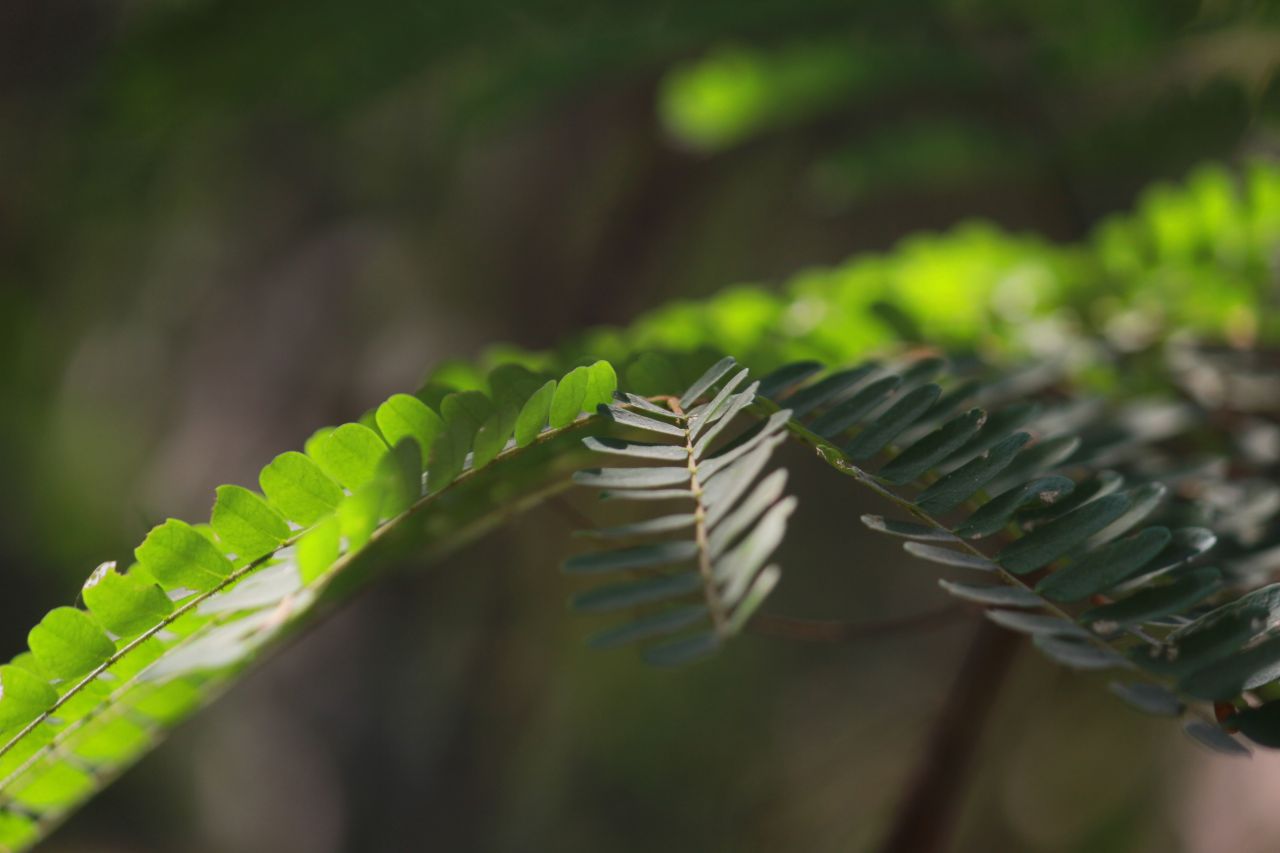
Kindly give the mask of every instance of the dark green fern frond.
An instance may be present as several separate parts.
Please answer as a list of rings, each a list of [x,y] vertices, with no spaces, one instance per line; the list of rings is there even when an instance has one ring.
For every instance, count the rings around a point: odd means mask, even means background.
[[[986,573],[993,583],[940,582],[950,594],[988,608],[987,615],[1003,627],[1030,635],[1036,647],[1060,664],[1079,669],[1136,669],[1150,681],[1118,684],[1115,693],[1140,708],[1184,708],[1198,700],[1235,701],[1243,691],[1280,678],[1280,642],[1258,642],[1276,611],[1270,587],[1205,615],[1205,603],[1223,591],[1222,572],[1199,561],[1217,538],[1206,528],[1172,526],[1178,516],[1162,483],[1150,481],[1125,489],[1124,475],[1097,466],[1115,457],[1107,451],[1163,438],[1172,430],[1167,417],[1157,429],[1150,417],[1127,430],[1123,417],[1082,437],[1063,432],[1052,408],[1025,399],[989,411],[966,404],[966,395],[982,393],[970,380],[936,378],[939,365],[932,357],[894,370],[865,365],[811,381],[818,373],[811,364],[784,368],[763,383],[774,389],[778,406],[821,397],[790,425],[793,433],[817,447],[826,460],[908,511],[911,521],[865,516],[869,528],[908,538],[907,552],[935,563]],[[1204,735],[1208,722],[1196,721],[1187,731],[1203,743],[1238,753],[1245,749],[1220,729],[1221,739]],[[1256,714],[1249,725],[1259,731],[1267,715]]]

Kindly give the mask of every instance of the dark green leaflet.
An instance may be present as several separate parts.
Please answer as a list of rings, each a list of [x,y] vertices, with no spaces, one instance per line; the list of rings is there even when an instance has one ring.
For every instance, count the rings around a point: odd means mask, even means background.
[[[924,414],[940,395],[940,388],[935,385],[927,385],[910,391],[869,424],[844,449],[844,454],[855,461],[870,458],[880,451]]]
[[[976,493],[1008,466],[1020,449],[1031,437],[1026,433],[1017,433],[994,445],[984,456],[977,457],[944,476],[921,493],[915,504],[930,514],[939,514],[950,511]]]
[[[1049,564],[1114,521],[1129,508],[1130,502],[1126,495],[1109,495],[1081,507],[1033,531],[1006,547],[996,560],[1006,569],[1015,574],[1024,574]]]
[[[1074,602],[1108,590],[1121,580],[1139,570],[1164,549],[1171,539],[1171,532],[1165,527],[1151,527],[1129,537],[1110,542],[1048,576],[1037,585],[1037,591],[1055,601]]]

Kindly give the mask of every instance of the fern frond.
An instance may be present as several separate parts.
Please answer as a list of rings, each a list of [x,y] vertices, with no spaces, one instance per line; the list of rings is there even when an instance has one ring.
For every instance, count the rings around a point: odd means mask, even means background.
[[[606,410],[624,437],[585,439],[586,446],[596,453],[656,464],[582,470],[572,478],[580,485],[607,490],[614,499],[677,502],[677,512],[626,525],[584,532],[594,538],[632,540],[635,544],[571,557],[563,569],[574,575],[632,575],[574,597],[574,609],[591,612],[616,612],[644,606],[630,622],[594,635],[588,642],[596,647],[612,647],[644,640],[657,640],[641,653],[648,663],[666,666],[682,664],[714,653],[725,640],[740,632],[779,580],[780,570],[768,560],[782,539],[796,499],[783,496],[787,473],[781,469],[757,482],[773,451],[784,439],[789,413],[784,411],[752,431],[740,430],[734,440],[716,443],[744,409],[756,402],[760,382],[747,383],[748,372],[728,357],[716,363],[665,408],[642,398],[628,397]]]
[[[1178,518],[1163,484],[1149,481],[1125,490],[1122,474],[1096,467],[1109,448],[1150,437],[1112,428],[1101,436],[1043,435],[1054,414],[1026,400],[987,412],[977,406],[957,415],[930,408],[947,396],[952,407],[978,388],[962,380],[950,380],[958,394],[921,380],[936,373],[934,359],[895,371],[861,368],[833,373],[833,378],[857,374],[859,382],[841,383],[841,394],[827,396],[823,379],[804,386],[817,372],[810,366],[784,368],[763,383],[778,390],[776,400],[757,408],[765,412],[820,391],[824,402],[790,424],[792,434],[815,447],[826,461],[910,513],[911,521],[865,516],[869,528],[908,538],[907,553],[948,566],[984,572],[998,583],[940,582],[946,592],[989,609],[986,615],[1004,627],[1031,635],[1037,649],[1072,669],[1134,669],[1148,681],[1120,684],[1113,692],[1140,709],[1194,708],[1197,700],[1238,701],[1242,692],[1280,678],[1280,640],[1260,640],[1277,615],[1279,594],[1270,586],[1206,614],[1205,604],[1223,591],[1222,572],[1199,562],[1217,538],[1200,527],[1174,527],[1166,521]],[[1248,752],[1214,722],[1196,719],[1183,728],[1200,742],[1234,753]],[[1275,714],[1258,712],[1249,719],[1260,743],[1280,736],[1280,729],[1261,731]]]
[[[209,525],[191,525],[172,518],[153,529],[135,551],[136,562],[121,572],[113,562],[98,567],[83,585],[83,607],[56,607],[29,633],[28,650],[0,668],[0,849],[20,851],[43,836],[79,803],[152,747],[166,731],[213,697],[261,651],[301,625],[320,602],[369,571],[375,559],[395,554],[397,539],[447,548],[542,495],[551,470],[565,464],[578,440],[571,432],[599,422],[596,406],[613,399],[617,376],[607,362],[576,368],[558,382],[513,368],[493,372],[490,395],[469,391],[443,397],[439,414],[415,396],[395,395],[362,421],[320,431],[307,442],[307,452],[278,455],[260,474],[261,494],[236,486],[220,486]],[[503,492],[500,499],[472,486],[486,465],[504,460]],[[554,454],[536,451],[560,443]]]

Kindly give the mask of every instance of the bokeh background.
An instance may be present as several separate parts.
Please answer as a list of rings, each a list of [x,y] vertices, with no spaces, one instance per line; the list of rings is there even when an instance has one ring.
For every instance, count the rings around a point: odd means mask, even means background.
[[[0,641],[14,652],[45,609],[70,599],[99,560],[122,559],[155,521],[206,516],[219,482],[252,483],[261,464],[323,425],[351,419],[392,392],[414,388],[432,367],[503,341],[538,349],[598,323],[623,324],[650,308],[747,280],[775,287],[806,270],[975,219],[1069,244],[1159,182],[1181,180],[1204,162],[1231,164],[1280,156],[1280,14],[1269,4],[1229,0],[834,2],[562,3],[186,0],[11,0],[0,6],[0,458],[6,480],[0,524]],[[957,665],[973,619],[946,619],[911,632],[829,647],[748,636],[712,663],[674,674],[644,669],[631,655],[583,651],[584,626],[563,611],[568,586],[556,572],[581,508],[547,505],[439,565],[406,567],[276,656],[73,819],[47,846],[62,851],[742,851],[874,849]],[[955,850],[1265,852],[1280,848],[1280,759],[1224,762],[1122,708],[1096,680],[1068,674],[1024,653],[997,698],[962,805]],[[903,563],[893,542],[841,540],[860,498],[794,453],[802,510],[782,558],[790,573],[772,606],[789,614],[858,620],[909,612],[940,600],[930,568]]]

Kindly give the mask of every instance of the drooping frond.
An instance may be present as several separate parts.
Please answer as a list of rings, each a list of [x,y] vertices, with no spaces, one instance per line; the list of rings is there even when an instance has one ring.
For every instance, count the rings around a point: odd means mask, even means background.
[[[1085,426],[1079,436],[1061,432],[1069,413],[1022,400],[994,408],[974,405],[984,393],[980,385],[957,379],[933,381],[942,365],[927,358],[894,370],[868,364],[822,376],[816,364],[790,365],[761,381],[776,403],[801,414],[789,425],[794,434],[816,447],[828,462],[906,510],[911,520],[866,516],[868,528],[907,538],[906,551],[922,559],[983,574],[988,581],[940,581],[948,593],[988,608],[987,615],[1002,626],[1029,635],[1040,650],[1061,664],[1078,669],[1123,669],[1141,680],[1116,682],[1114,693],[1141,710],[1180,714],[1197,700],[1238,702],[1242,692],[1280,678],[1280,640],[1267,633],[1280,613],[1280,586],[1268,586],[1214,609],[1224,590],[1223,573],[1201,559],[1218,539],[1212,530],[1185,523],[1194,516],[1157,480],[1126,482],[1127,475],[1100,465],[1116,461],[1115,449],[1158,439],[1184,423],[1167,411],[1163,419],[1117,417],[1102,428]],[[1259,743],[1280,742],[1280,712],[1241,705],[1231,724]],[[1248,751],[1218,726],[1191,714],[1184,728],[1198,741],[1235,754]]]
[[[618,464],[576,472],[577,484],[603,490],[604,499],[655,502],[670,509],[643,521],[582,532],[592,538],[627,544],[571,557],[563,568],[572,575],[605,577],[609,581],[574,597],[572,604],[579,612],[628,613],[628,621],[594,635],[589,643],[600,648],[656,639],[643,650],[644,660],[657,665],[676,665],[709,655],[727,639],[740,632],[780,579],[780,569],[768,561],[782,539],[796,499],[784,496],[787,472],[780,469],[760,480],[774,449],[786,438],[785,426],[791,413],[784,410],[748,431],[734,425],[738,415],[755,402],[760,383],[748,381],[748,372],[728,357],[716,363],[678,397],[668,398],[665,407],[632,394],[607,408],[608,417],[619,427],[618,436],[585,438],[587,447]]]

